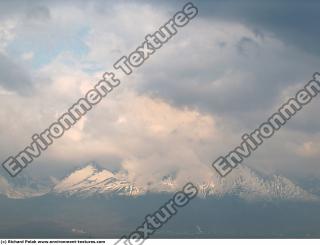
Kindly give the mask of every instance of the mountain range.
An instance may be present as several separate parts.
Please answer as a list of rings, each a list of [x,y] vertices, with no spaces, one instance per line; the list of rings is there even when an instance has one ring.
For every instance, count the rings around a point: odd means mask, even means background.
[[[45,180],[36,180],[26,174],[22,174],[15,178],[7,177],[0,174],[0,193],[8,198],[17,199],[23,199],[36,197],[50,194],[58,196],[70,197],[72,196],[86,198],[96,196],[104,197],[121,196],[137,197],[152,193],[173,193],[181,188],[176,182],[174,175],[163,177],[157,188],[150,188],[136,185],[134,182],[129,181],[127,175],[119,172],[114,173],[94,163],[91,163],[80,167],[71,171],[61,180],[51,177]],[[213,180],[196,183],[201,198],[213,197],[236,196],[243,199],[252,201],[257,200],[284,200],[307,201],[319,201],[320,197],[312,191],[307,190],[285,177],[278,175],[272,175],[266,176],[245,166],[239,166],[234,172],[225,178],[217,177]]]
[[[24,173],[14,178],[0,174],[0,238],[118,238],[125,234],[128,234],[143,222],[145,215],[153,213],[171,198],[181,187],[175,174],[163,176],[162,181],[156,185],[141,186],[130,179],[124,170],[113,172],[94,163],[90,163],[66,172],[65,177],[59,178],[36,179]],[[198,198],[195,198],[156,233],[154,237],[169,238],[233,238],[237,237],[250,238],[281,238],[308,237],[319,238],[320,216],[319,180],[313,179],[295,181],[279,175],[265,175],[246,166],[239,166],[230,174],[224,178],[217,176],[195,184],[199,191]]]

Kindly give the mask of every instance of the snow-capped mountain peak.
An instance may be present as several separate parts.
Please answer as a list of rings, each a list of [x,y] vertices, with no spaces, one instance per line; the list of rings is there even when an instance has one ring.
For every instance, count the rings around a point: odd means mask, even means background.
[[[125,179],[121,178],[117,175],[105,169],[101,169],[93,164],[90,164],[86,166],[73,172],[54,187],[53,191],[59,194],[63,194],[67,196],[75,195],[82,196],[91,196],[95,194],[106,195],[115,194],[129,196],[134,196],[142,194],[142,190],[138,188],[129,182]]]
[[[282,176],[276,175],[264,176],[245,166],[239,165],[233,172],[226,177],[222,178],[219,176],[213,181],[207,182],[199,185],[199,191],[201,196],[220,196],[231,195],[240,197],[247,200],[285,200],[308,201],[312,201],[319,200],[319,197],[310,193],[298,186],[288,179]]]
[[[84,182],[92,183],[93,184],[100,181],[113,177],[114,177],[113,173],[110,172],[106,170],[104,170],[100,172],[97,168],[92,165],[88,165],[85,167],[80,169],[73,172],[59,183],[55,186],[54,190],[58,192],[61,191],[69,189],[74,189],[81,186]]]

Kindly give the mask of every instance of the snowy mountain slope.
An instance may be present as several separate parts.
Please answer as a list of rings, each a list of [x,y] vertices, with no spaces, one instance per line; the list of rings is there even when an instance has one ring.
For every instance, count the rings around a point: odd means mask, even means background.
[[[298,186],[288,179],[282,176],[274,175],[265,177],[244,166],[239,165],[231,174],[224,178],[218,177],[214,182],[199,184],[199,191],[201,196],[217,196],[221,197],[225,195],[235,195],[247,200],[259,200],[257,199],[272,200],[278,199],[285,200],[290,200],[313,201],[320,200],[319,197],[310,193]]]
[[[260,175],[249,168],[244,166],[240,166],[225,178],[218,177],[213,180],[198,184],[199,196],[204,198],[212,196],[221,197],[228,195],[236,196],[248,200],[290,200],[313,201],[320,200],[317,196],[310,193],[301,188],[285,177],[275,175],[266,177]],[[102,169],[94,165],[89,165],[73,172],[54,187],[54,192],[58,194],[62,194],[67,196],[78,195],[86,197],[97,194],[104,195],[108,195],[112,194],[128,196],[137,196],[142,195],[148,192],[156,193],[161,192],[165,189],[169,192],[173,192],[180,189],[172,176],[166,177],[159,185],[159,190],[155,189],[149,189],[145,187],[139,187],[127,180],[125,176],[120,176],[105,169]]]
[[[75,195],[86,196],[90,196],[94,194],[101,194],[106,195],[111,194],[115,194],[127,196],[135,196],[143,194],[143,190],[136,187],[134,185],[123,179],[116,177],[116,175],[105,169],[99,170],[95,165],[89,165],[85,167],[75,171],[65,178],[58,184],[54,187],[53,191],[59,194],[63,194],[67,196]]]
[[[27,198],[44,195],[50,193],[63,196],[76,196],[85,198],[98,195],[101,196],[110,196],[114,195],[125,196],[141,196],[147,193],[160,193],[164,191],[168,193],[173,193],[181,188],[176,182],[175,175],[165,176],[159,184],[151,189],[149,187],[139,186],[129,181],[126,175],[112,172],[105,169],[96,164],[89,164],[72,171],[64,179],[51,181],[49,184],[37,181],[24,174],[12,179],[0,175],[0,194],[16,199]],[[247,200],[284,200],[307,201],[319,201],[320,199],[317,195],[311,193],[300,187],[285,177],[276,175],[268,176],[264,176],[245,166],[240,165],[230,174],[223,178],[217,175],[214,178],[198,183],[199,196],[203,198],[214,197],[235,196]]]

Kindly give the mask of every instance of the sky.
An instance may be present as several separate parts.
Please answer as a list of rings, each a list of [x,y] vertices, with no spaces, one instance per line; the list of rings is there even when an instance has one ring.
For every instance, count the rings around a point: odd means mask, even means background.
[[[318,17],[320,2],[314,1],[192,1],[199,11],[197,18],[193,20],[131,75],[121,77],[121,86],[113,92],[28,167],[28,172],[38,176],[60,176],[70,169],[93,161],[113,171],[125,171],[131,180],[141,184],[156,183],[168,174],[175,174],[180,181],[209,179],[215,174],[211,164],[218,157],[226,154],[240,144],[242,135],[255,129],[311,79],[314,72],[320,72],[320,31],[318,27]],[[43,131],[95,84],[104,72],[113,70],[112,66],[122,55],[127,55],[142,43],[146,35],[153,33],[183,7],[185,1],[34,1],[0,1],[0,154],[2,161],[16,154],[30,144],[32,135]],[[263,173],[302,177],[320,177],[319,158],[320,135],[319,128],[320,117],[318,112],[319,98],[315,98],[310,105],[305,107],[273,137],[269,139],[248,159],[242,163]]]

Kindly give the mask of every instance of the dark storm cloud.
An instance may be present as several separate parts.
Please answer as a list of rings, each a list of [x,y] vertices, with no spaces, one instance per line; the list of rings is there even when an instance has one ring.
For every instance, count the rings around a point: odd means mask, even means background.
[[[318,22],[320,7],[320,1],[314,0],[303,1],[299,0],[273,0],[265,1],[243,0],[193,0],[192,2],[198,7],[201,18],[216,18],[228,21],[234,21],[243,23],[253,29],[258,33],[262,34],[266,31],[274,33],[277,37],[289,44],[295,45],[309,52],[320,54],[320,46],[316,44],[320,42],[320,30],[318,27],[319,20]],[[166,3],[171,5],[174,7],[178,7],[181,1],[167,1]],[[160,4],[164,5],[163,0]],[[151,1],[158,4],[157,1]]]
[[[199,19],[203,19],[213,23],[222,22],[233,24],[241,24],[248,28],[255,36],[255,40],[250,37],[241,36],[236,44],[231,44],[224,40],[217,44],[223,49],[235,49],[239,56],[230,57],[229,62],[222,63],[224,59],[224,54],[212,53],[213,58],[220,55],[222,60],[220,64],[207,57],[205,52],[198,55],[199,62],[203,63],[203,67],[178,67],[179,61],[172,62],[168,60],[169,65],[152,69],[148,73],[148,78],[139,88],[141,93],[148,92],[163,98],[177,106],[185,106],[196,107],[202,110],[232,118],[248,126],[254,126],[253,122],[257,122],[261,116],[282,101],[283,92],[289,87],[298,84],[302,84],[309,79],[313,73],[319,69],[320,61],[320,48],[318,44],[320,40],[320,31],[317,26],[320,7],[320,2],[314,1],[273,1],[226,0],[200,1],[192,1],[199,8]],[[271,37],[282,42],[276,49],[269,48],[264,41],[267,37]],[[206,42],[206,33],[214,32],[214,28],[209,27],[205,33],[197,32],[193,33]],[[229,79],[226,75],[234,71],[239,75]],[[181,57],[189,57],[191,55],[179,49]],[[180,2],[166,2],[173,7]],[[201,44],[194,52],[192,56],[201,50]],[[167,78],[162,75],[162,70],[166,70]],[[222,84],[215,86],[219,80],[223,80]],[[256,40],[262,40],[259,44]]]
[[[318,27],[319,19],[320,2],[313,0],[308,1],[290,0],[284,0],[280,1],[274,0],[269,1],[231,0],[224,1],[220,0],[215,0],[211,1],[193,1],[199,7],[199,11],[208,18],[218,18],[226,20],[241,22],[252,28],[259,33],[268,32],[272,32],[280,39],[289,44],[294,45],[306,51],[320,55],[320,47],[318,44],[320,40],[320,30]]]

